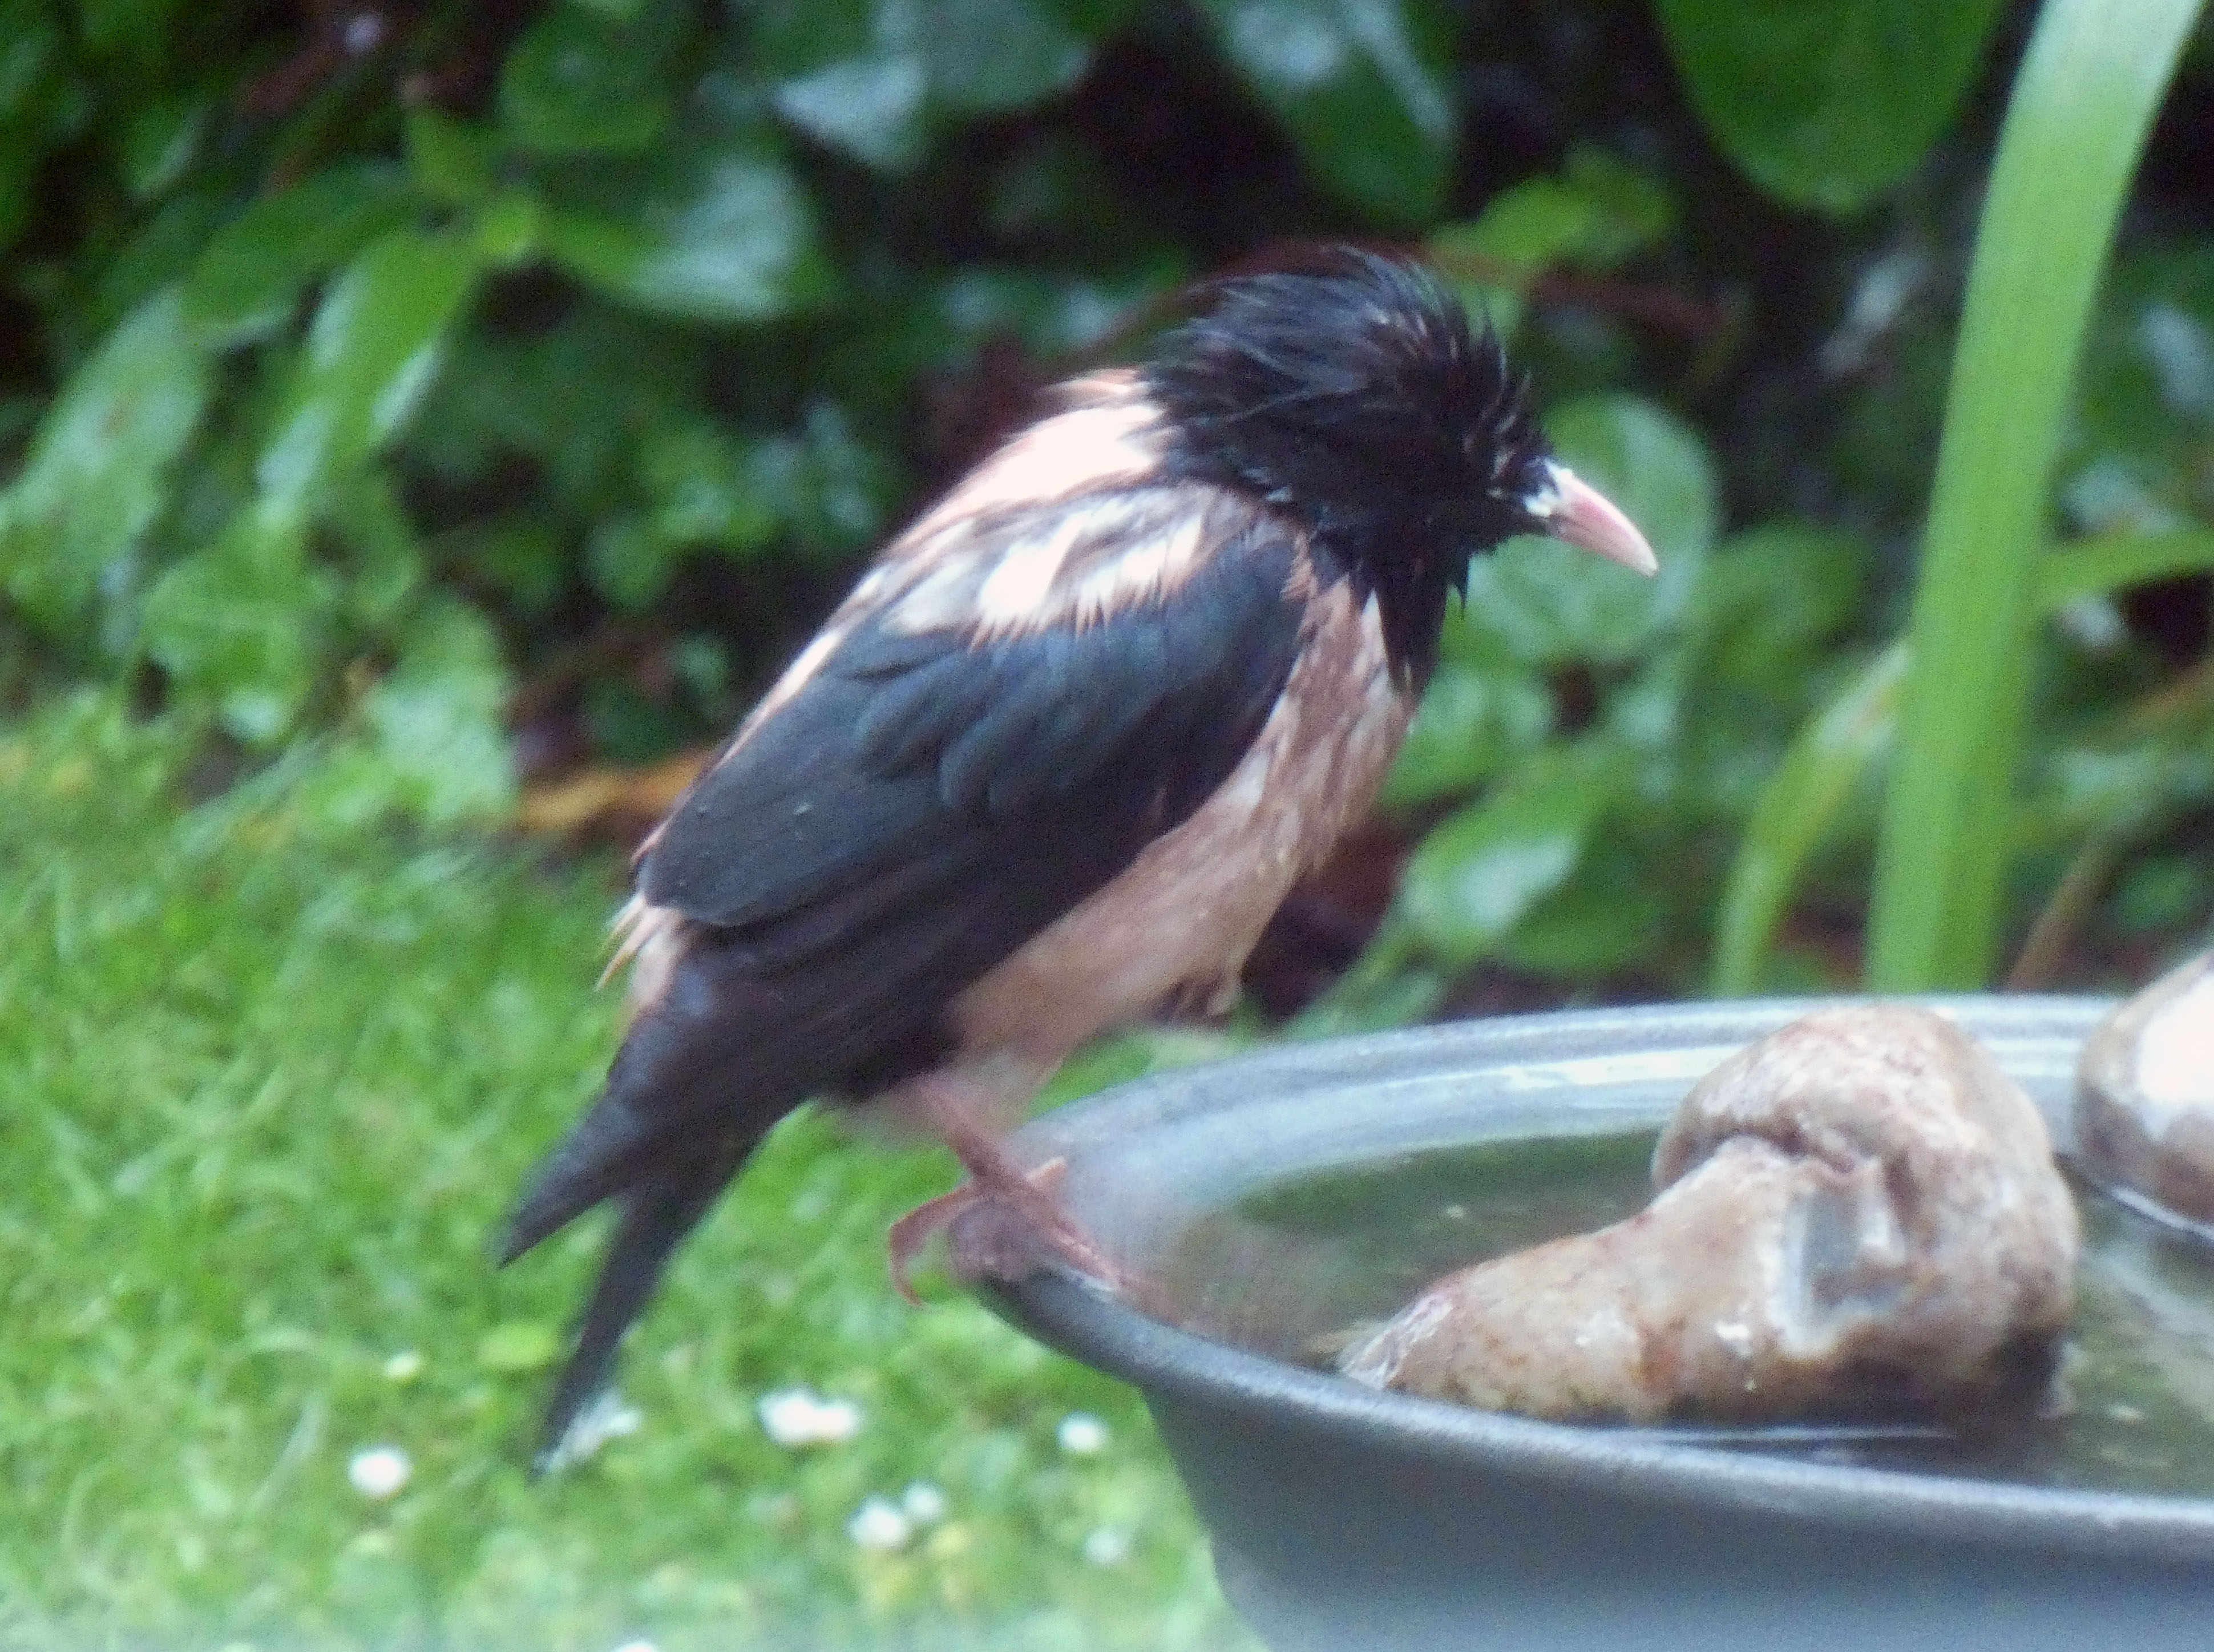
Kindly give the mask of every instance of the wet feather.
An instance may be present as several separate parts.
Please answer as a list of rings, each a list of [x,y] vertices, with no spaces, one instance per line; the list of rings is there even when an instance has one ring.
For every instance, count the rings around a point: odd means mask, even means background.
[[[639,851],[636,893],[617,924],[616,966],[629,965],[632,1024],[598,1101],[534,1175],[511,1222],[511,1258],[602,1200],[620,1206],[608,1257],[545,1424],[549,1452],[597,1388],[670,1256],[775,1121],[811,1097],[898,1110],[988,1132],[1008,1125],[1057,1063],[1086,1038],[1171,1000],[1225,1004],[1245,958],[1283,895],[1371,803],[1434,658],[1446,599],[1476,553],[1544,523],[1524,507],[1559,480],[1505,356],[1427,276],[1391,261],[1347,252],[1315,273],[1235,282],[1143,366],[1084,378],[894,541]]]

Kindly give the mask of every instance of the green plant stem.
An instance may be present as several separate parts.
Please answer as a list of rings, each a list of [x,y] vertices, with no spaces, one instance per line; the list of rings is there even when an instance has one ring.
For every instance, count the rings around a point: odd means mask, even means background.
[[[2120,833],[2107,833],[2093,837],[2080,848],[2036,919],[2003,982],[2007,991],[2030,992],[2051,989],[2075,940],[2091,915],[2100,895],[2120,864],[2126,844]]]
[[[1988,977],[1995,955],[2035,618],[2037,572],[2046,543],[2048,486],[2068,395],[2099,278],[2141,149],[2198,8],[2198,0],[2047,0],[2014,89],[1978,236],[1954,365],[1910,638],[1911,659],[1902,704],[1900,750],[1887,796],[1870,921],[1868,985],[1882,992],[1977,986]]]
[[[1895,642],[1846,682],[1829,704],[1801,727],[1759,798],[1734,863],[1720,913],[1709,988],[1718,997],[1757,993],[1778,929],[1802,869],[1874,761],[1893,739],[1899,688],[1907,670],[1905,646]]]
[[[2119,739],[2131,740],[2148,738],[2186,719],[2214,711],[2214,655],[2207,656],[2191,667],[2186,672],[2129,707],[2120,719],[2116,733]]]
[[[1720,997],[1757,992],[1779,928],[1807,860],[1832,829],[1869,769],[1894,748],[1900,688],[1907,671],[1906,646],[1900,641],[1872,660],[1801,727],[1763,791],[1734,861],[1720,909],[1709,990]],[[2144,580],[2214,570],[2214,532],[2195,530],[2144,535],[2107,535],[2057,548],[2041,561],[2037,584],[2040,609],[2047,616],[2079,600],[2103,597]],[[2118,721],[2110,745],[2149,738],[2182,719],[2214,707],[2214,657],[2209,657],[2128,710]]]
[[[2040,601],[2046,610],[2052,613],[2081,598],[2102,597],[2138,584],[2214,570],[2214,530],[2193,529],[2145,534],[2110,533],[2056,548],[2040,561],[2038,581]]]

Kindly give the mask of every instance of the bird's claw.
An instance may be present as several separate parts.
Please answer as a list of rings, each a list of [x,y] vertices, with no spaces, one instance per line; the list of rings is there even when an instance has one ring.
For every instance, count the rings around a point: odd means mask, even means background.
[[[921,1306],[921,1299],[912,1286],[910,1273],[914,1263],[938,1232],[950,1226],[975,1199],[974,1189],[965,1183],[950,1191],[928,1201],[893,1221],[886,1233],[891,1277],[901,1296],[911,1306]]]
[[[1056,1158],[1024,1177],[973,1178],[896,1220],[886,1234],[895,1286],[910,1304],[920,1305],[908,1275],[914,1260],[939,1231],[946,1232],[952,1271],[964,1284],[987,1277],[1013,1284],[1055,1259],[1113,1288],[1118,1284],[1119,1271],[1061,1208],[1055,1193],[1066,1173],[1066,1161]]]

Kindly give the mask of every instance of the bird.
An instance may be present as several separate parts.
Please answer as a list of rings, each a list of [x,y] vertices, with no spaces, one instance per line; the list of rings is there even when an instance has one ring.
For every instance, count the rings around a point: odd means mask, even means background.
[[[1054,1261],[1113,1288],[1114,1265],[1060,1208],[1050,1176],[1024,1172],[1001,1144],[1055,1069],[1086,1040],[1171,1004],[1226,1010],[1245,959],[1285,895],[1370,808],[1436,660],[1451,592],[1465,600],[1471,560],[1517,535],[1546,535],[1649,575],[1657,559],[1629,517],[1557,459],[1496,333],[1410,259],[1340,246],[1290,268],[1226,278],[1139,364],[1081,375],[893,539],[639,847],[609,973],[627,965],[627,1028],[596,1100],[529,1177],[507,1225],[503,1265],[603,1202],[617,1207],[602,1266],[544,1414],[541,1467],[611,1375],[621,1338],[645,1307],[669,1260],[777,1122],[813,1098],[934,1132],[958,1158],[967,1180],[892,1227],[892,1277],[957,1214],[989,1211],[957,1273],[1013,1278]]]

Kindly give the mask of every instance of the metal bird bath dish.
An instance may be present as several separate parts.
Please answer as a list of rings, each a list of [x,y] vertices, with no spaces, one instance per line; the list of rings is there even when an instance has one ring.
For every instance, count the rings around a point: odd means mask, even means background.
[[[2142,1483],[2113,1463],[2115,1429],[2144,1415],[2094,1395],[2081,1420],[2044,1425],[2042,1444],[1981,1459],[1882,1431],[1646,1429],[1552,1424],[1361,1387],[1299,1357],[1312,1300],[1341,1295],[1345,1257],[1299,1235],[1268,1237],[1266,1208],[1289,1190],[1410,1177],[1433,1196],[1451,1156],[1532,1148],[1561,1170],[1564,1202],[1593,1180],[1576,1157],[1587,1149],[1622,1183],[1625,1139],[1656,1130],[1691,1084],[1729,1054],[1818,1006],[1764,1000],[1523,1017],[1276,1050],[1134,1083],[1039,1118],[1016,1138],[1025,1160],[1065,1159],[1070,1209],[1108,1248],[1160,1280],[1208,1336],[1165,1323],[1059,1273],[988,1293],[998,1311],[1034,1336],[1141,1389],[1213,1539],[1218,1576],[1232,1604],[1276,1652],[1413,1648],[1647,1652],[1927,1648],[1957,1652],[2214,1647],[2214,1398],[2201,1398],[2201,1452]],[[2107,1004],[2065,997],[1935,1000],[2030,1091],[2066,1155],[2076,1053]],[[2083,1300],[2101,1267],[2134,1270],[2200,1315],[2204,1361],[2181,1380],[2214,1397],[2214,1259],[2078,1188],[2087,1226]],[[2072,1458],[2051,1442],[2072,1428],[2090,1432]]]

